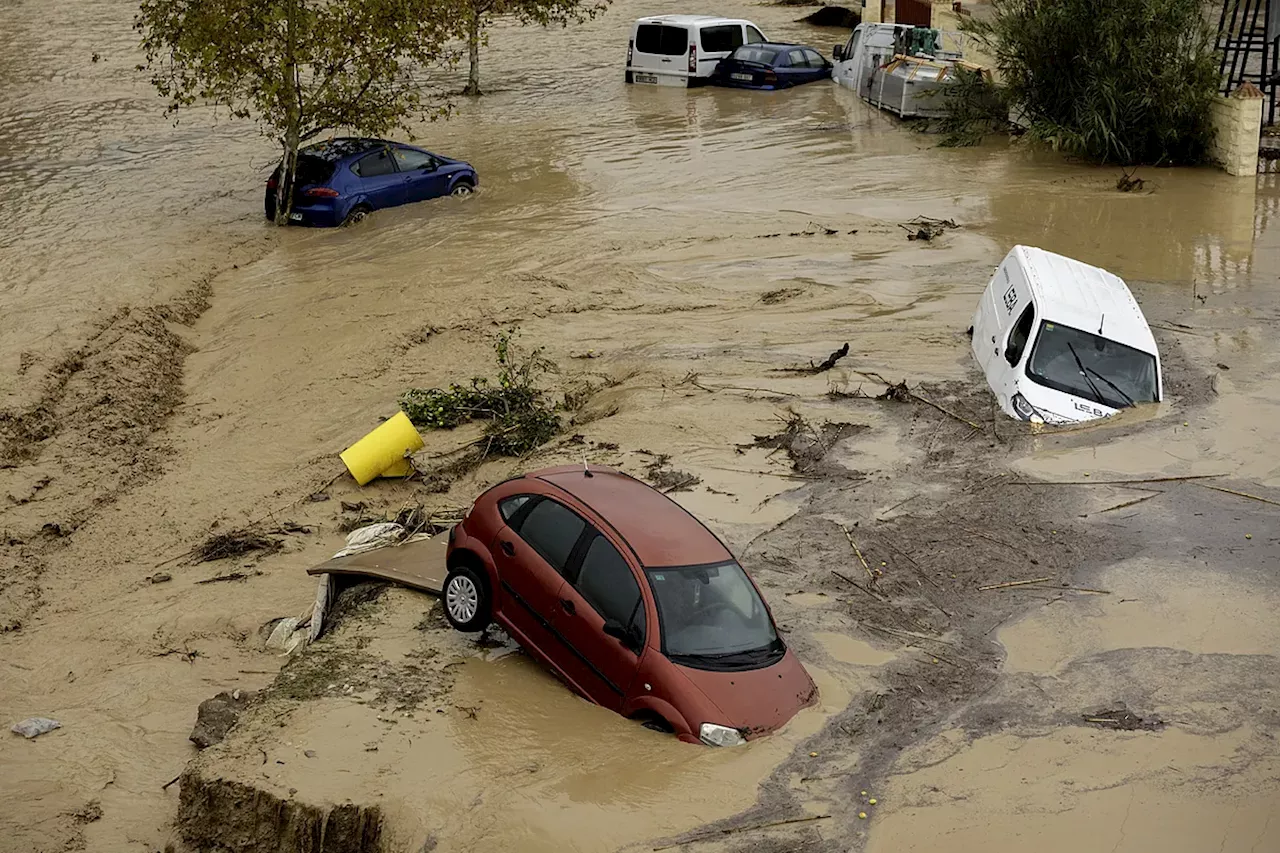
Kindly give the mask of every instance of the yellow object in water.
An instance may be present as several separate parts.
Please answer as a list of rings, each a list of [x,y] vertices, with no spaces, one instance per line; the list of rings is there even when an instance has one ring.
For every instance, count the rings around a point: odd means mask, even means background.
[[[410,470],[405,456],[423,448],[423,440],[405,413],[401,411],[387,420],[343,452],[340,457],[357,483],[362,486],[379,476],[404,476]]]

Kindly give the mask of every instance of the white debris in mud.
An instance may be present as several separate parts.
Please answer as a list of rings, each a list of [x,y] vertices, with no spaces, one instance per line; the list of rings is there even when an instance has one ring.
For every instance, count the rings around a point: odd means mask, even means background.
[[[49,718],[33,717],[17,723],[11,727],[11,731],[26,738],[31,739],[55,729],[61,728],[60,722]]]

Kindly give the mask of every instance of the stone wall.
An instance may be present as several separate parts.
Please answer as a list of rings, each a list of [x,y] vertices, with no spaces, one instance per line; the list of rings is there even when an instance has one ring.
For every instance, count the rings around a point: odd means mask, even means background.
[[[1215,137],[1210,156],[1230,174],[1240,176],[1252,176],[1258,173],[1258,153],[1264,96],[1253,84],[1245,83],[1229,96],[1216,96],[1211,106],[1211,112],[1215,133]]]

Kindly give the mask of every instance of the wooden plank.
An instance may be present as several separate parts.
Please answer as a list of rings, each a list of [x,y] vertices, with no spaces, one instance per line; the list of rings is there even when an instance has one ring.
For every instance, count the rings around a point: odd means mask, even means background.
[[[307,570],[308,575],[336,574],[367,577],[389,581],[434,594],[442,593],[446,572],[447,535],[440,535],[430,539],[385,547],[329,560]]]

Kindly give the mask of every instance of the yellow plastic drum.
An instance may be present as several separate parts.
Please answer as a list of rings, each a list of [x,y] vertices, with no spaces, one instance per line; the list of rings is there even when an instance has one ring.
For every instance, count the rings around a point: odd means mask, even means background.
[[[405,413],[401,411],[383,423],[342,453],[340,457],[357,483],[362,486],[387,472],[392,476],[402,476],[407,473],[406,454],[415,452],[423,447],[423,440]]]

